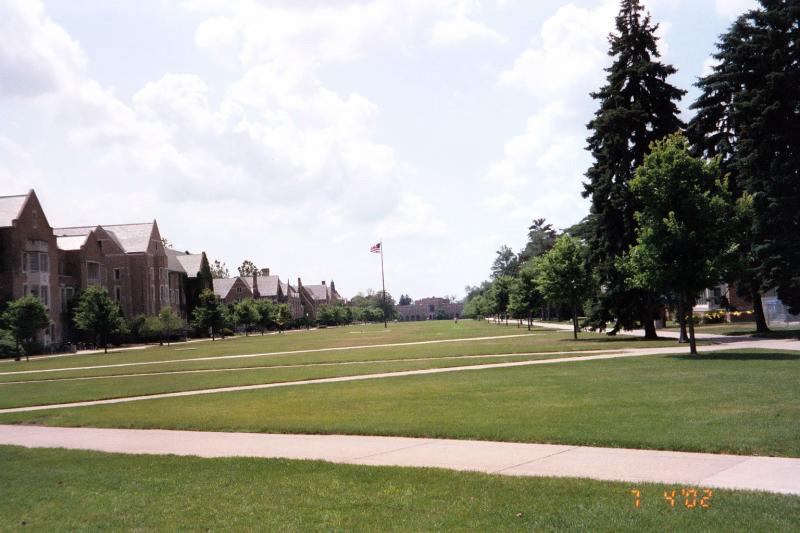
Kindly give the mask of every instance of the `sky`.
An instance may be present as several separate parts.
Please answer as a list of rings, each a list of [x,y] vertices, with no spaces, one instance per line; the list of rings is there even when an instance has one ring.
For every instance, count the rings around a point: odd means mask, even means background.
[[[21,194],[35,188],[52,227],[157,221],[161,233],[177,250],[202,251],[227,264],[232,274],[245,258],[283,278],[313,283],[332,279],[344,297],[380,287],[380,257],[368,251],[378,240],[384,243],[386,289],[395,296],[463,296],[465,287],[486,280],[495,252],[503,243],[520,250],[532,219],[543,217],[560,229],[580,221],[590,208],[579,192],[591,159],[585,150],[586,126],[597,106],[588,94],[602,85],[617,0],[182,0],[0,0],[0,195]],[[685,119],[696,92],[692,85],[710,66],[715,40],[754,0],[650,0],[645,2],[659,28],[662,58],[679,70],[670,82],[690,92],[681,104]]]

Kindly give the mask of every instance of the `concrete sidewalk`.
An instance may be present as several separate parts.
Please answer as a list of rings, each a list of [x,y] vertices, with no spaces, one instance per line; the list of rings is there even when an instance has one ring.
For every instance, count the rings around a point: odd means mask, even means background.
[[[435,467],[456,470],[520,476],[576,477],[615,481],[667,483],[702,488],[746,489],[800,495],[800,459],[719,455],[715,454],[555,445],[390,437],[323,435],[296,435],[148,430],[40,427],[0,425],[0,443],[35,448],[65,448],[136,454],[166,454],[207,457],[246,457],[318,460],[350,464],[413,467]]]
[[[753,340],[753,338],[748,336],[733,336],[718,334],[696,332],[695,337],[698,340],[723,340],[727,342],[733,342]],[[531,324],[536,327],[571,332],[573,329],[572,325],[568,324],[535,321]],[[657,332],[659,338],[666,339],[674,339],[678,340],[680,337],[680,332],[660,329]],[[645,333],[643,329],[638,329],[634,330],[623,330],[619,332],[619,336],[629,336],[644,337]]]

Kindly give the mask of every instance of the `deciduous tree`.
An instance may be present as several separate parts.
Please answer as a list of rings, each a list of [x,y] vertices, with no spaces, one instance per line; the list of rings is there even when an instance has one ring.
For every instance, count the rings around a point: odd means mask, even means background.
[[[172,336],[179,332],[183,331],[184,327],[184,322],[175,310],[169,306],[164,306],[159,313],[158,318],[161,325],[163,337],[169,346]]]
[[[119,305],[111,299],[104,288],[96,286],[90,286],[82,292],[75,310],[73,319],[76,327],[94,338],[98,345],[102,345],[106,354],[110,336],[124,332],[125,324]]]
[[[11,301],[8,305],[2,316],[3,321],[15,340],[17,354],[22,349],[26,355],[29,355],[34,341],[39,332],[48,327],[50,323],[46,308],[40,300],[31,294],[16,300]]]
[[[193,327],[203,333],[210,333],[213,342],[217,333],[221,331],[225,325],[225,312],[223,308],[223,304],[215,293],[210,289],[206,289],[201,292],[198,303],[193,312]]]
[[[731,253],[731,241],[727,221],[730,210],[730,198],[724,182],[720,180],[718,162],[706,161],[690,156],[687,139],[679,134],[653,144],[652,153],[648,155],[631,184],[631,190],[639,201],[640,209],[636,214],[639,225],[637,244],[618,262],[630,283],[643,289],[676,295],[684,318],[691,317],[696,297],[702,290],[718,282],[723,271],[727,256]],[[689,337],[691,353],[697,354],[693,320],[689,320]]]
[[[570,309],[573,322],[573,333],[576,340],[579,331],[578,318],[578,309],[587,298],[593,288],[592,277],[586,266],[586,247],[577,239],[563,234],[557,239],[553,249],[543,256],[535,260],[536,282],[544,298],[548,301],[566,306]]]

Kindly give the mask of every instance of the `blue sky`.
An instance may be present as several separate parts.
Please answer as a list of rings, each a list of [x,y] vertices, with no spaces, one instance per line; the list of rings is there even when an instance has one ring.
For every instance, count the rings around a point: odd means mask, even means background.
[[[0,195],[36,189],[53,226],[134,222],[157,218],[162,233],[180,250],[203,251],[235,268],[245,257],[285,278],[316,282],[333,279],[345,296],[380,286],[379,263],[368,247],[381,238],[385,242],[387,289],[398,296],[463,295],[464,286],[485,280],[495,251],[501,244],[522,247],[530,220],[543,216],[560,228],[578,222],[589,209],[580,196],[582,175],[590,162],[583,148],[594,104],[587,94],[603,83],[607,43],[617,1],[441,0],[301,0],[71,1],[0,0]],[[707,69],[715,41],[737,15],[753,5],[751,0],[651,0],[646,3],[660,29],[663,58],[680,69],[672,82],[690,91],[681,108],[687,109],[693,98],[692,82]]]

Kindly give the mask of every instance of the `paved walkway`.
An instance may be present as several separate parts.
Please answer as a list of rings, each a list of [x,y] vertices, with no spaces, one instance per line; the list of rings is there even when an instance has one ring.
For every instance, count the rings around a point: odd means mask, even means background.
[[[137,454],[166,454],[207,457],[249,457],[318,460],[350,464],[413,467],[433,467],[507,475],[573,477],[632,482],[656,482],[702,488],[746,489],[800,495],[800,459],[740,456],[696,453],[556,445],[391,437],[324,435],[303,435],[79,428],[61,428],[0,425],[0,444],[17,445],[33,448],[63,448]]]
[[[735,342],[739,340],[752,340],[752,338],[747,336],[730,336],[719,334],[706,333],[696,332],[695,337],[698,340],[725,340],[731,342]],[[535,321],[531,324],[536,327],[552,329],[563,331],[572,331],[574,327],[570,324],[565,324],[549,322],[541,322]],[[658,338],[672,338],[676,340],[680,338],[680,332],[661,329],[657,331]],[[645,333],[643,329],[637,329],[635,330],[624,330],[619,332],[619,335],[626,335],[631,336],[644,337]]]
[[[40,405],[0,409],[0,414],[112,404],[146,400],[264,389],[293,386],[354,381],[461,371],[477,371],[490,369],[572,362],[578,362],[655,355],[670,355],[680,351],[673,347],[664,347],[660,348],[649,348],[629,349],[618,352],[560,358],[486,364],[379,373],[261,384],[224,387],[136,396],[48,405]],[[752,340],[730,344],[718,344],[697,347],[700,352],[709,352],[742,348],[750,348],[780,350],[800,350],[800,341],[792,340]]]

